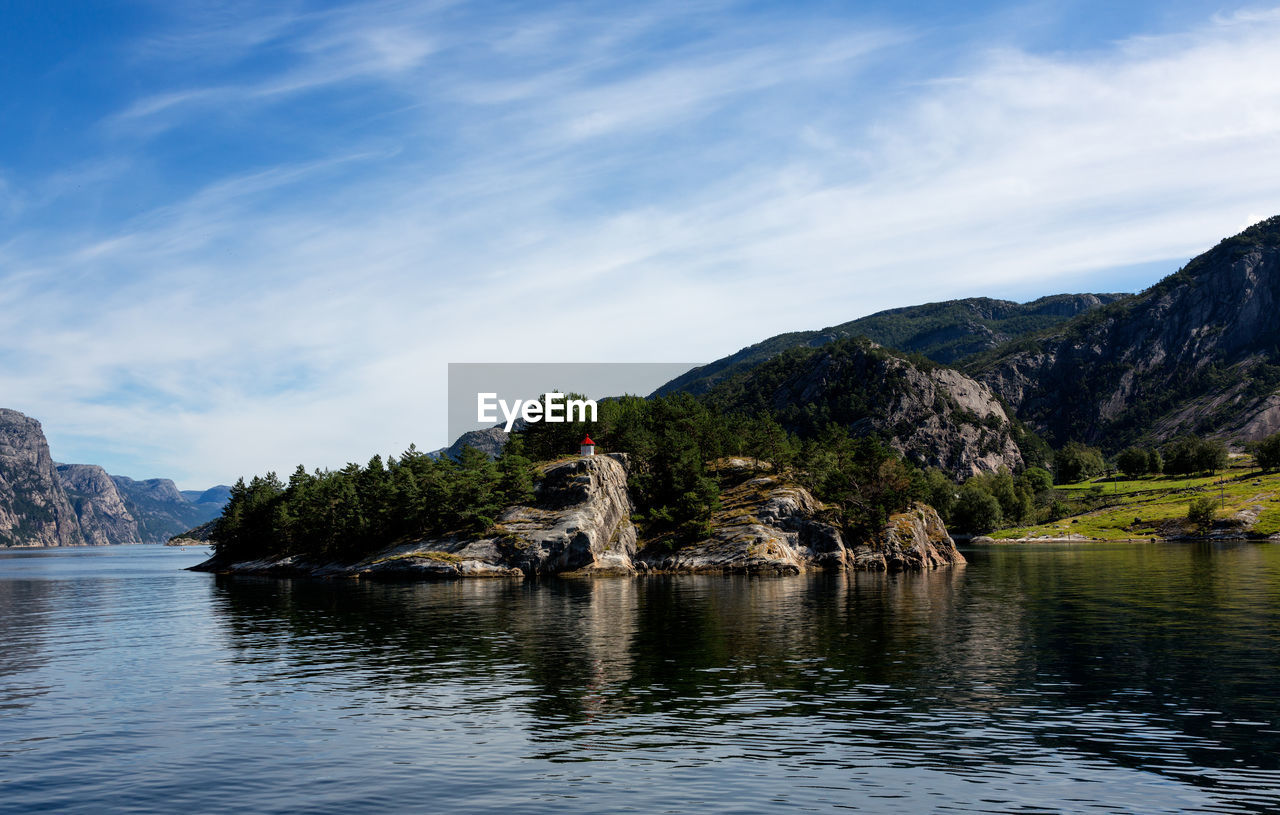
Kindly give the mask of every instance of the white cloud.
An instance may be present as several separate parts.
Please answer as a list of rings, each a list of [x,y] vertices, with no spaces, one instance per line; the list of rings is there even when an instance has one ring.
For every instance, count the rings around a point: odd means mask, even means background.
[[[1251,220],[1279,211],[1280,61],[1277,15],[1225,17],[1183,34],[1127,40],[1104,51],[1046,56],[1008,49],[954,55],[946,75],[926,83],[885,81],[917,45],[906,32],[850,25],[712,25],[714,8],[671,22],[672,7],[636,14],[619,25],[561,15],[455,29],[442,16],[379,6],[378,14],[277,18],[223,32],[239,58],[267,45],[291,56],[275,69],[165,89],[121,106],[111,138],[142,144],[117,161],[143,162],[149,140],[207,115],[210,104],[253,105],[265,127],[274,106],[355,80],[401,101],[385,109],[386,129],[331,139],[292,160],[226,172],[118,222],[60,229],[42,225],[1,245],[8,296],[0,329],[9,353],[0,366],[0,387],[13,406],[41,418],[60,458],[111,460],[132,476],[170,475],[193,487],[296,464],[332,466],[382,453],[444,444],[446,362],[710,359],[784,330],[821,327],[888,307],[1032,287],[1049,294],[1108,267],[1187,257]],[[693,32],[678,47],[653,44],[672,28]],[[158,54],[183,36],[151,41]],[[215,35],[201,51],[215,62]]]

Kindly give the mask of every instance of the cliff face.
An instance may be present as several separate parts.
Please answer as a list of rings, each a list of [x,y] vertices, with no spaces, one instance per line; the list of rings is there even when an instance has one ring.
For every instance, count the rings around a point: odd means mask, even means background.
[[[757,473],[758,465],[742,459],[721,463],[721,473],[737,470],[743,480],[723,493],[722,507],[712,519],[712,537],[672,551],[641,550],[631,518],[634,508],[627,491],[627,457],[603,455],[554,463],[546,468],[534,504],[505,509],[489,534],[483,536],[425,539],[391,547],[357,563],[309,563],[290,558],[234,563],[215,557],[198,566],[198,570],[236,573],[369,576],[374,577],[516,577],[550,575],[604,575],[655,572],[735,572],[785,574],[817,569],[913,570],[964,562],[933,509],[919,505],[893,519],[874,540],[848,543],[824,517],[824,508],[806,490],[779,476]]]
[[[94,545],[140,543],[138,522],[129,511],[112,478],[100,467],[95,465],[61,464],[56,469],[58,478],[76,513],[81,531],[86,543]]]
[[[665,572],[710,572],[792,574],[815,569],[850,569],[872,571],[902,571],[928,569],[965,562],[933,508],[920,504],[891,517],[885,528],[870,541],[846,541],[837,527],[826,521],[822,505],[806,489],[778,475],[758,472],[752,461],[730,459],[718,468],[722,475],[736,466],[747,480],[722,492],[720,509],[712,518],[712,537],[667,553],[642,552],[641,569]]]
[[[62,489],[40,423],[16,411],[0,409],[0,546],[52,546],[79,545],[84,543],[75,512]]]
[[[812,351],[788,352],[718,386],[706,397],[723,409],[751,413],[774,413],[788,429],[816,434],[828,420],[845,426],[858,435],[879,434],[908,459],[925,466],[935,466],[961,478],[1006,467],[1013,471],[1022,464],[1022,456],[1013,438],[1010,420],[988,387],[955,370],[911,362],[864,340],[845,340]]]
[[[1258,439],[1280,428],[1280,288],[1280,216],[1256,225],[1191,261],[1186,268],[1139,295],[1075,319],[1057,333],[1009,348],[971,371],[1015,408],[1017,415],[1058,443],[1073,439],[1117,447],[1140,437],[1163,440],[1182,433],[1209,434],[1241,439]]]

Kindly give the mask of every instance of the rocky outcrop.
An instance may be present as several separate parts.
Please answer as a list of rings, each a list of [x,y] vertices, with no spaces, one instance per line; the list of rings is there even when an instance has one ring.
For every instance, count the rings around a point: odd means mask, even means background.
[[[626,574],[635,572],[636,532],[630,518],[634,509],[627,490],[627,458],[623,455],[604,455],[553,462],[543,468],[532,505],[510,507],[501,513],[489,533],[481,536],[455,536],[418,540],[391,547],[355,564],[316,564],[285,558],[245,563],[227,563],[216,556],[196,569],[245,573],[292,573],[326,575],[359,575],[375,577],[528,576],[559,574]]]
[[[61,486],[40,423],[16,411],[0,408],[0,546],[60,546],[85,544],[76,515]]]
[[[916,571],[966,563],[964,557],[956,548],[939,515],[932,507],[917,503],[906,511],[890,516],[889,521],[877,540],[851,546],[852,567],[859,570],[882,571]]]
[[[56,468],[57,475],[64,491],[74,508],[85,543],[93,545],[141,543],[138,524],[126,506],[112,478],[100,467],[95,465],[59,464]]]
[[[722,492],[721,507],[712,518],[713,535],[705,540],[666,553],[649,551],[641,554],[639,561],[643,570],[665,572],[694,572],[792,574],[817,569],[851,569],[871,571],[904,571],[928,569],[965,562],[934,509],[919,503],[905,512],[892,516],[884,529],[872,540],[847,543],[838,528],[827,520],[823,506],[807,490],[783,477],[763,470],[761,463],[735,458],[717,468],[723,478],[732,467],[746,475],[746,480]]]
[[[847,563],[847,554],[839,531],[823,519],[822,506],[806,489],[768,472],[763,464],[747,459],[731,459],[716,468],[722,478],[731,477],[735,470],[745,478],[740,483],[722,491],[720,508],[711,519],[712,535],[707,539],[666,552],[660,549],[646,552],[641,561],[644,570],[664,572],[799,573],[815,567],[839,567]]]
[[[734,459],[715,463],[718,474],[733,484],[722,493],[721,507],[712,518],[710,538],[672,550],[656,545],[641,549],[631,517],[634,508],[627,491],[627,457],[618,454],[557,461],[544,469],[533,504],[507,508],[485,535],[422,539],[390,547],[356,563],[315,563],[289,556],[237,563],[216,556],[194,568],[202,571],[278,575],[351,576],[378,578],[584,576],[703,572],[771,574],[793,574],[815,569],[920,570],[964,562],[935,512],[922,504],[894,517],[875,539],[847,545],[822,506],[807,490],[750,459]]]
[[[1071,439],[1117,447],[1141,438],[1157,441],[1188,433],[1254,441],[1280,428],[1280,265],[1280,215],[1256,225],[1192,260],[1185,268],[1138,295],[1074,319],[1056,333],[1013,346],[972,372],[1013,406],[1018,416],[1058,444]]]

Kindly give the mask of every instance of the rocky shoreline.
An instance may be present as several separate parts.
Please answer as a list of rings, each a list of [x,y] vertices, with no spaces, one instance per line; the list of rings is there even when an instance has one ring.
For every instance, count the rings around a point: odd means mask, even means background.
[[[192,568],[197,571],[284,576],[386,578],[391,579],[625,575],[691,573],[792,574],[815,570],[918,571],[965,563],[935,510],[920,503],[894,516],[873,541],[846,541],[837,527],[825,520],[825,508],[807,490],[755,461],[734,458],[717,463],[719,473],[729,483],[711,523],[712,535],[701,541],[674,549],[640,545],[632,518],[634,509],[627,490],[627,456],[616,454],[573,459],[546,465],[534,504],[506,508],[486,535],[421,539],[394,545],[356,562],[315,562],[290,556],[235,562],[216,556]]]

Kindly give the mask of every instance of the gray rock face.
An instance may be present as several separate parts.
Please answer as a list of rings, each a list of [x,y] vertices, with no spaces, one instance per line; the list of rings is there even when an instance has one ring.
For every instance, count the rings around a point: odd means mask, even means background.
[[[491,535],[471,538],[459,537],[425,539],[392,547],[354,564],[325,564],[303,563],[290,558],[242,563],[225,563],[215,557],[196,568],[203,570],[243,573],[438,577],[528,576],[577,573],[584,574],[633,573],[637,537],[630,518],[634,509],[627,490],[627,458],[617,454],[564,460],[547,465],[537,486],[533,505],[508,507],[497,519]]]
[[[112,478],[98,465],[60,464],[56,468],[59,481],[75,510],[86,543],[94,545],[141,543],[138,523],[129,511]]]
[[[391,547],[356,564],[303,562],[293,558],[233,563],[215,557],[198,566],[198,570],[235,573],[402,578],[439,577],[518,577],[548,575],[600,576],[656,572],[721,572],[785,574],[825,568],[893,571],[932,568],[964,562],[934,510],[920,504],[894,518],[875,540],[847,545],[837,528],[824,520],[824,508],[803,488],[766,472],[757,463],[739,459],[721,463],[721,472],[741,471],[742,481],[724,492],[721,508],[712,519],[712,537],[671,552],[638,550],[627,486],[627,459],[620,454],[561,461],[547,467],[534,504],[505,509],[490,535],[471,538],[426,539]]]
[[[957,549],[936,510],[924,504],[917,503],[905,512],[892,515],[877,541],[860,543],[850,548],[850,553],[854,569],[873,571],[914,571],[961,564],[967,562]]]
[[[1022,456],[1013,438],[1009,418],[988,387],[955,370],[929,365],[919,366],[865,340],[845,340],[807,352],[793,352],[763,364],[743,376],[720,385],[708,397],[725,409],[747,413],[774,412],[789,429],[805,431],[804,425],[789,426],[803,405],[811,416],[817,409],[829,420],[846,426],[856,435],[880,435],[908,459],[925,466],[934,466],[961,478],[1006,467],[1012,471],[1022,465]]]
[[[806,489],[770,473],[754,474],[759,466],[745,460],[729,460],[728,464],[753,473],[748,479],[722,493],[722,507],[711,520],[715,531],[710,538],[665,554],[649,552],[641,555],[641,567],[660,572],[695,572],[793,574],[815,569],[850,569],[870,571],[920,570],[965,563],[935,510],[921,503],[891,517],[884,530],[871,541],[846,542],[837,528],[824,519],[823,507]]]
[[[1192,260],[1185,269],[1144,292],[1066,323],[1061,332],[1010,350],[975,372],[977,376],[1016,409],[1017,415],[1057,443],[1073,439],[1115,447],[1143,437],[1159,441],[1184,433],[1209,434],[1244,440],[1258,439],[1280,428],[1280,250],[1280,216],[1262,222]]]
[[[821,506],[808,491],[768,473],[750,476],[742,483],[721,492],[721,508],[712,518],[713,533],[710,538],[666,553],[648,552],[643,562],[647,570],[663,572],[701,572],[795,574],[813,567],[840,567],[847,563],[847,553],[839,531],[821,519]],[[726,463],[748,474],[757,468],[749,460],[733,459]]]
[[[477,539],[426,540],[396,548],[355,567],[357,573],[371,574],[408,568],[435,575],[478,576],[513,576],[582,573],[633,573],[637,534],[630,520],[634,509],[627,490],[627,458],[622,455],[603,455],[556,462],[546,467],[537,488],[534,505],[509,507],[497,518],[493,535]]]
[[[40,423],[16,411],[0,409],[0,546],[60,546],[85,544],[75,512],[62,489]]]

